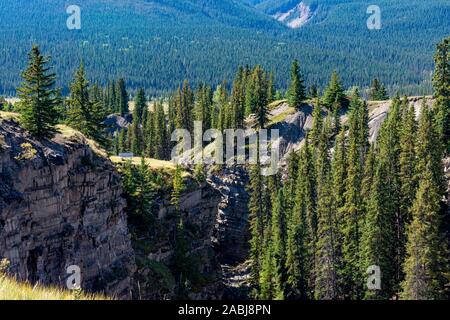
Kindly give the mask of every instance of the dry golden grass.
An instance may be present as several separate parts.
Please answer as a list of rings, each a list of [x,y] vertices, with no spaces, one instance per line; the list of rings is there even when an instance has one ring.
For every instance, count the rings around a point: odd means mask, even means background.
[[[0,122],[1,124],[1,120],[13,120],[18,121],[20,117],[21,116],[17,113],[12,112],[0,111]]]
[[[151,158],[145,158],[145,161],[149,168],[152,170],[164,171],[170,174],[175,172],[176,166],[173,162],[160,160]],[[117,156],[111,156],[110,159],[114,164],[119,164],[127,162],[127,161],[131,161],[132,164],[137,166],[141,164],[141,157],[126,158],[122,158]],[[188,177],[191,175],[187,172],[183,172],[183,177]]]
[[[83,134],[76,130],[72,128],[65,125],[57,125],[57,129],[59,132],[58,136],[59,135],[64,139],[76,138],[81,140],[80,141],[84,140],[91,148],[95,153],[103,157],[107,158],[108,156],[107,152],[96,142],[95,141],[84,136]]]
[[[104,296],[98,295],[84,294],[82,293],[78,295],[73,292],[68,291],[56,288],[44,287],[38,285],[32,286],[26,283],[20,283],[13,279],[0,275],[0,300],[110,300]]]

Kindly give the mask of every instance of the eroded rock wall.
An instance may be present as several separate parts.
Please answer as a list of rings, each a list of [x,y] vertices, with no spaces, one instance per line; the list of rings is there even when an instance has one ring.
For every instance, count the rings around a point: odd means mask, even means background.
[[[79,266],[81,271],[82,288],[86,291],[104,292],[109,295],[119,298],[131,298],[132,282],[132,275],[135,269],[134,255],[131,245],[124,208],[126,204],[122,196],[122,190],[119,176],[109,160],[95,154],[84,138],[78,135],[69,139],[58,135],[53,141],[39,142],[32,139],[14,123],[4,121],[0,126],[0,257],[7,258],[11,264],[10,271],[19,279],[41,284],[65,286],[67,277],[67,267],[73,265]]]

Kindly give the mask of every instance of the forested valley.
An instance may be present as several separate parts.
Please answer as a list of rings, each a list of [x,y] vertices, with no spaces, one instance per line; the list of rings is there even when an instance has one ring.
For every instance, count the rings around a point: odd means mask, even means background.
[[[329,300],[392,299],[422,300],[449,299],[449,260],[450,221],[443,160],[450,155],[450,67],[449,38],[439,42],[434,58],[435,66],[433,77],[433,106],[423,105],[419,114],[398,91],[392,98],[392,106],[375,141],[369,144],[369,120],[368,101],[361,98],[359,88],[351,87],[346,90],[337,71],[333,72],[323,91],[314,85],[307,86],[300,62],[292,61],[290,73],[277,75],[289,79],[286,93],[276,85],[274,72],[265,70],[261,65],[239,67],[231,83],[223,82],[219,85],[201,83],[193,88],[187,79],[167,98],[150,99],[144,88],[137,89],[131,100],[125,79],[118,79],[105,86],[87,80],[89,62],[81,62],[68,88],[71,92],[65,97],[55,85],[57,75],[50,70],[52,59],[44,55],[36,44],[31,50],[27,67],[22,74],[23,82],[17,90],[20,101],[13,104],[0,100],[0,109],[6,114],[20,113],[20,125],[38,139],[52,138],[58,131],[56,124],[63,123],[79,131],[106,149],[110,155],[131,152],[142,159],[141,164],[126,163],[122,169],[130,220],[141,226],[150,226],[155,223],[153,197],[162,184],[168,184],[172,203],[179,212],[181,194],[185,188],[182,165],[177,165],[170,182],[148,170],[144,159],[170,160],[172,147],[171,134],[177,127],[193,131],[193,121],[202,121],[203,129],[270,128],[268,116],[271,103],[283,100],[297,112],[309,104],[313,106],[313,123],[299,151],[290,153],[284,173],[267,177],[261,175],[260,164],[246,167],[250,175],[248,208],[250,230],[251,298],[266,300],[276,299]],[[196,278],[189,261],[183,219],[180,214],[175,243],[174,269],[180,283],[180,277]],[[384,85],[374,78],[369,93],[370,100],[385,100],[389,98]],[[104,119],[111,116],[131,119],[128,126],[111,128]],[[206,167],[197,164],[194,171],[194,179],[201,182],[205,180]],[[367,284],[369,278],[381,274],[381,281],[374,280],[375,289]],[[186,289],[181,285],[179,294],[182,298]],[[348,121],[341,121],[345,112]]]

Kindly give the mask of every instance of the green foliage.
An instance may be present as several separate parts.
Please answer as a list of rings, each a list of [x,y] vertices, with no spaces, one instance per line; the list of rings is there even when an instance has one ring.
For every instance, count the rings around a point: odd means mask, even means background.
[[[128,206],[129,222],[135,226],[141,229],[147,230],[153,225],[155,217],[154,218],[153,207],[156,187],[154,181],[155,177],[149,169],[143,157],[139,166],[134,166],[129,160],[122,165],[121,171],[123,178],[124,193],[127,200]]]
[[[434,58],[435,64],[435,68],[433,80],[435,104],[435,118],[438,128],[438,133],[442,142],[445,154],[450,154],[450,53],[449,48],[450,38],[446,38],[442,42],[438,44],[436,53]]]
[[[299,109],[301,105],[306,98],[305,87],[303,78],[300,72],[299,63],[296,59],[292,64],[291,71],[291,82],[287,93],[287,97],[289,106],[294,108]]]
[[[19,161],[22,160],[32,160],[37,154],[37,150],[29,143],[22,143],[21,146],[22,150],[20,154],[19,155],[14,158]]]
[[[383,84],[382,85],[376,77],[372,82],[370,89],[369,95],[369,99],[372,100],[378,101],[387,100],[388,98],[385,87]]]
[[[146,0],[137,0],[132,3],[121,0],[107,3],[92,1],[83,5],[82,32],[62,32],[68,15],[61,14],[62,1],[31,2],[27,0],[8,1],[1,0],[0,30],[16,30],[2,33],[0,38],[4,48],[0,70],[2,77],[0,91],[12,95],[20,80],[18,74],[31,39],[40,43],[54,57],[62,83],[67,85],[78,62],[71,57],[79,57],[89,62],[90,74],[103,85],[127,72],[127,82],[132,90],[143,86],[151,96],[173,91],[187,76],[194,86],[205,80],[215,85],[225,78],[231,80],[238,60],[253,65],[263,61],[267,70],[276,70],[279,75],[289,74],[291,62],[295,59],[301,60],[306,82],[324,88],[333,67],[338,67],[345,86],[356,84],[368,88],[371,79],[379,77],[391,92],[403,88],[417,95],[431,93],[430,82],[423,82],[433,67],[430,57],[434,45],[448,34],[447,0],[435,0],[431,5],[420,0],[381,0],[378,4],[383,10],[383,32],[373,32],[367,29],[366,3],[340,0],[310,1],[314,14],[311,21],[299,29],[291,30],[268,16],[277,13],[279,1],[268,1],[256,10],[238,1],[154,0],[150,11]],[[284,91],[288,88],[288,77],[278,77],[276,85]]]
[[[182,169],[180,165],[177,165],[173,179],[173,187],[171,197],[171,204],[176,207],[177,214],[180,214],[180,199],[181,195],[185,188],[184,180],[182,176]]]
[[[50,68],[46,66],[50,61],[50,57],[44,57],[39,50],[38,46],[34,45],[28,56],[29,59],[27,69],[21,74],[24,81],[21,86],[17,89],[21,100],[19,109],[21,114],[21,125],[32,134],[39,138],[52,138],[57,131],[55,127],[59,120],[58,108],[61,103],[60,94],[58,89],[54,89],[56,75],[50,72]]]
[[[67,107],[66,118],[66,123],[73,128],[76,129],[84,134],[88,137],[93,139],[105,146],[107,143],[107,139],[105,133],[105,127],[103,124],[107,111],[103,109],[103,104],[98,101],[93,101],[89,94],[89,83],[86,79],[83,62],[81,63],[79,68],[76,73],[74,81],[70,86],[71,93],[66,102]]]
[[[322,97],[323,105],[330,109],[340,109],[344,103],[345,97],[343,88],[337,72],[333,71],[330,81],[324,92],[323,99]]]
[[[448,250],[446,242],[443,242],[439,231],[441,222],[439,214],[441,196],[439,190],[439,186],[434,180],[431,166],[431,162],[428,162],[419,182],[418,192],[412,208],[412,213],[413,219],[411,224],[408,228],[407,256],[404,267],[404,271],[406,275],[403,284],[403,289],[402,298],[409,300],[438,300],[444,298],[444,285],[448,284]]]

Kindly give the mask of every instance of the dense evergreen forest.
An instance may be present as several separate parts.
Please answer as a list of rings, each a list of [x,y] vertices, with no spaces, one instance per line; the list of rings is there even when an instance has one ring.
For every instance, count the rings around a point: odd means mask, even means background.
[[[253,297],[259,299],[449,299],[449,224],[448,209],[443,201],[445,193],[442,159],[450,155],[450,63],[449,38],[439,42],[434,58],[434,105],[430,108],[423,106],[419,117],[404,97],[394,96],[389,114],[376,141],[369,145],[368,109],[357,88],[353,88],[349,97],[338,72],[333,72],[322,93],[314,86],[307,86],[299,62],[294,59],[286,76],[288,80],[286,98],[290,106],[300,110],[305,102],[312,102],[314,120],[300,153],[290,153],[285,181],[278,175],[262,177],[259,163],[250,169],[249,203]],[[110,113],[125,115],[129,113],[129,92],[123,79],[111,82],[105,87],[89,83],[86,78],[84,62],[80,64],[69,86],[71,94],[65,99],[56,85],[57,76],[50,67],[51,58],[43,55],[37,45],[28,54],[28,64],[21,75],[24,80],[17,90],[21,100],[13,108],[21,114],[20,124],[39,139],[51,138],[56,132],[56,123],[65,123],[79,130],[114,153],[131,151],[140,156],[168,159],[171,145],[170,134],[175,127],[192,130],[193,120],[202,120],[205,128],[242,128],[250,117],[252,127],[266,128],[269,103],[282,97],[275,84],[273,73],[259,65],[239,68],[230,84],[225,82],[215,87],[203,83],[193,87],[187,80],[166,100],[154,101],[151,109],[147,107],[147,94],[141,87],[134,96],[133,124],[112,136],[102,121]],[[126,167],[124,182],[135,217],[152,222],[152,193],[157,180],[143,163],[138,168]],[[174,262],[179,275],[187,275],[186,248],[183,223],[181,216],[176,239],[178,250]],[[172,203],[177,209],[184,186],[179,165],[173,177]],[[373,99],[387,99],[385,86],[377,79],[373,79],[370,94]],[[382,274],[379,290],[368,289],[367,280],[375,266]],[[344,125],[338,115],[342,109],[348,110],[348,120]],[[202,167],[196,169],[196,179],[204,179]],[[3,102],[1,106],[10,110],[11,106]]]
[[[66,24],[65,1],[44,0],[36,1],[20,0],[14,1],[0,0],[0,94],[14,96],[20,82],[19,71],[24,69],[27,50],[34,43],[39,43],[42,49],[52,55],[58,77],[57,82],[65,96],[69,93],[69,82],[82,59],[91,78],[104,87],[114,79],[124,78],[131,94],[142,86],[148,96],[159,96],[174,91],[185,78],[196,88],[203,80],[215,87],[227,79],[229,88],[238,65],[255,65],[263,62],[263,69],[275,72],[274,81],[280,90],[285,91],[288,86],[286,75],[290,68],[290,62],[296,59],[300,61],[307,86],[316,85],[323,91],[328,81],[328,75],[336,68],[346,88],[355,85],[368,89],[371,79],[378,78],[384,83],[389,94],[393,94],[401,87],[401,93],[419,95],[431,93],[432,49],[439,40],[446,35],[450,7],[447,0],[421,1],[378,1],[382,14],[382,30],[367,30],[366,22],[369,16],[366,11],[371,2],[367,0],[354,1],[330,0],[303,1],[315,11],[312,20],[300,29],[292,30],[270,17],[275,11],[289,8],[295,2],[281,0],[259,1],[242,0],[238,1],[177,1],[157,0],[153,1],[85,0],[81,6],[81,30],[68,30]]]

